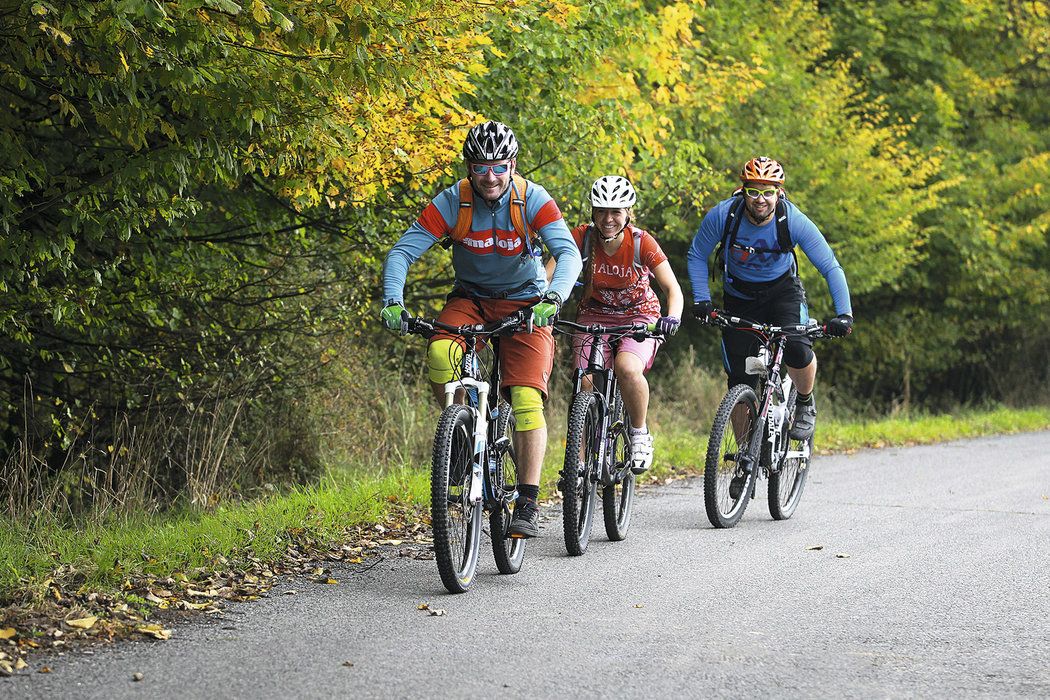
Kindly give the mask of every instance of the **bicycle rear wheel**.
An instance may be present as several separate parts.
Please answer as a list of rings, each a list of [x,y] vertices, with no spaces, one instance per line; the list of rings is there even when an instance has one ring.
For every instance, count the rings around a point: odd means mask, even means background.
[[[478,564],[482,513],[482,504],[469,502],[469,491],[472,475],[474,416],[466,406],[456,404],[445,408],[440,417],[433,447],[431,494],[431,508],[435,555],[442,582],[448,591],[454,593],[466,592],[472,585]]]
[[[523,560],[527,541],[522,538],[509,538],[507,534],[512,515],[511,506],[517,483],[517,465],[513,442],[513,435],[515,423],[510,404],[501,400],[498,409],[498,417],[495,428],[494,440],[490,447],[501,451],[497,459],[494,482],[491,487],[499,502],[493,506],[489,519],[490,530],[494,558],[499,572],[503,574],[515,574],[520,570]],[[510,441],[505,451],[498,443],[504,438]]]
[[[721,402],[713,422],[705,462],[704,479],[705,506],[710,523],[717,528],[731,528],[739,521],[749,502],[758,472],[758,460],[761,437],[759,427],[757,398],[753,388],[739,383],[731,388]]]
[[[589,540],[596,500],[597,435],[599,431],[599,413],[598,399],[596,393],[584,391],[575,396],[570,406],[565,457],[560,483],[563,493],[563,528],[566,547],[569,554],[575,556],[582,555],[586,550]]]
[[[635,489],[635,476],[628,466],[630,458],[630,446],[628,434],[629,421],[625,412],[622,397],[617,390],[614,400],[611,416],[610,441],[610,452],[605,458],[610,461],[610,471],[613,476],[624,474],[620,483],[611,483],[603,488],[602,498],[604,521],[607,536],[612,541],[621,541],[625,539],[630,528]]]
[[[787,449],[777,470],[771,471],[768,486],[768,505],[771,516],[776,520],[785,520],[791,517],[799,502],[807,480],[813,443],[812,438],[805,440],[795,440],[784,436],[788,440]],[[796,390],[792,388],[789,403],[788,417],[785,424],[785,431],[789,429],[793,421],[795,409]]]

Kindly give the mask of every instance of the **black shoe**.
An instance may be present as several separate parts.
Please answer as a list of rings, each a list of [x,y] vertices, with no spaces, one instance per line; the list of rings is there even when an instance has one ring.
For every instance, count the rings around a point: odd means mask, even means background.
[[[748,476],[744,475],[733,477],[730,483],[729,490],[729,494],[734,501],[740,498]]]
[[[535,500],[526,498],[516,502],[513,514],[512,521],[508,529],[508,536],[514,538],[531,538],[539,536],[538,515],[539,507]]]
[[[816,417],[816,412],[815,403],[807,404],[796,404],[796,410],[793,423],[789,433],[790,438],[796,440],[808,440],[812,438],[814,434]]]

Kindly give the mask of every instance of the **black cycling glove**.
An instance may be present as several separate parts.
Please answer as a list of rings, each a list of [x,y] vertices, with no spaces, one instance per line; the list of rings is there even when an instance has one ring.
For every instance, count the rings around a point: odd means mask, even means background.
[[[711,321],[710,316],[714,309],[715,308],[711,300],[700,301],[694,302],[692,309],[692,313],[695,318],[703,323],[707,323]]]
[[[826,328],[829,335],[836,337],[844,337],[848,335],[852,332],[853,318],[850,314],[841,314],[828,321]]]

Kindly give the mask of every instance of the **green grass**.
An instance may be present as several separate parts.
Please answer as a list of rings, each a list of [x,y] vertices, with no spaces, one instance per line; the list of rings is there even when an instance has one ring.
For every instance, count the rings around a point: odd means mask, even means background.
[[[429,477],[424,469],[397,469],[375,477],[340,469],[320,484],[251,501],[227,504],[211,511],[180,511],[72,526],[45,519],[28,523],[0,522],[0,597],[9,598],[26,588],[39,587],[58,566],[69,566],[82,573],[88,586],[102,590],[117,588],[130,572],[162,577],[193,568],[214,566],[218,556],[234,559],[248,552],[263,560],[277,558],[286,547],[289,530],[319,541],[338,541],[348,526],[382,521],[396,504],[421,505],[429,502]],[[984,435],[1049,429],[1050,408],[1015,410],[1001,408],[988,411],[967,411],[949,415],[921,416],[857,422],[827,421],[818,427],[817,450],[823,453],[861,448],[930,443]],[[665,421],[663,430],[653,416],[658,462],[645,480],[656,481],[678,473],[700,473],[706,444],[705,426],[699,424],[697,434],[690,433],[681,422]],[[543,494],[552,497],[564,452],[564,439],[552,438],[547,454]]]
[[[248,551],[263,560],[276,558],[285,548],[290,530],[323,541],[337,540],[348,526],[381,521],[390,510],[393,501],[408,505],[429,501],[429,478],[423,471],[402,469],[375,477],[336,475],[319,485],[248,502],[229,504],[205,512],[188,510],[99,522],[73,528],[44,518],[34,523],[0,523],[0,596],[7,598],[21,589],[39,587],[57,566],[68,565],[85,576],[87,585],[104,589],[119,585],[130,572],[165,577],[180,571],[214,565],[218,557],[234,558]]]

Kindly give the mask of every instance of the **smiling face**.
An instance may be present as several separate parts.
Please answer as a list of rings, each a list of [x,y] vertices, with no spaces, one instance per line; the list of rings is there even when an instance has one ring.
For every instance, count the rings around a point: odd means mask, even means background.
[[[604,208],[596,207],[592,209],[592,218],[602,238],[609,239],[616,237],[625,227],[629,219],[629,210],[625,208]]]
[[[475,190],[485,201],[492,202],[498,200],[509,187],[515,168],[516,160],[509,160],[468,162],[468,175]]]
[[[744,183],[744,199],[747,213],[752,222],[759,225],[766,223],[774,215],[777,198],[780,191],[777,186],[764,183],[750,181]]]

